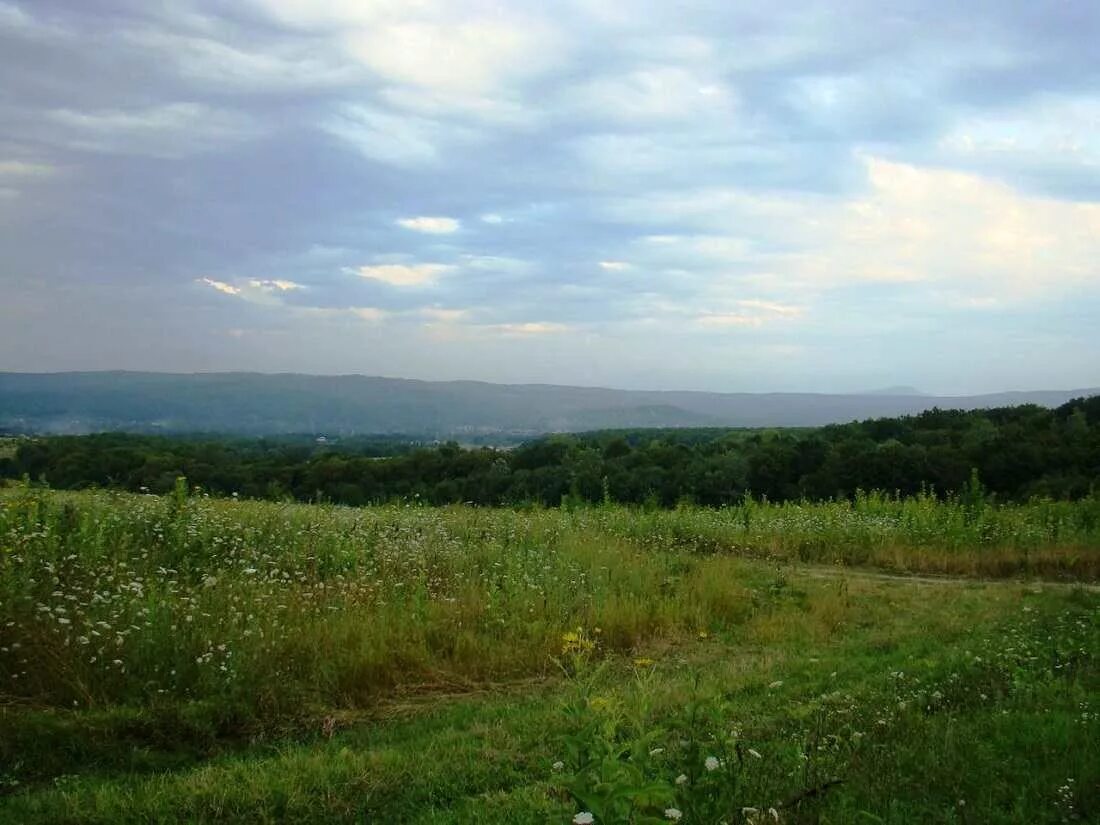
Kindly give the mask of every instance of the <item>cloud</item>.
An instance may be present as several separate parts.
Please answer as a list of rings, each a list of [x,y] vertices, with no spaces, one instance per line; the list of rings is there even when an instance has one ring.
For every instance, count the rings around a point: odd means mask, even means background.
[[[154,28],[143,28],[123,31],[120,39],[147,53],[150,59],[170,62],[180,76],[208,88],[224,91],[230,89],[253,93],[321,90],[341,87],[362,79],[362,73],[355,65],[309,43],[261,41],[248,46],[227,43],[213,37],[177,34]]]
[[[474,272],[516,276],[523,276],[532,274],[537,268],[533,261],[512,256],[471,254],[467,253],[461,256],[463,269]]]
[[[704,76],[689,68],[673,65],[637,67],[624,74],[600,77],[563,90],[561,106],[578,108],[587,118],[595,121],[608,120],[630,123],[653,121],[670,121],[681,128],[693,130],[699,127],[699,121],[732,117],[737,104],[736,94],[724,83],[712,76]]]
[[[65,37],[70,33],[67,29],[52,22],[48,22],[28,13],[19,5],[4,1],[0,3],[0,33],[8,33],[27,38],[40,40]]]
[[[347,53],[388,81],[447,93],[458,97],[483,95],[499,91],[503,86],[542,72],[550,61],[552,29],[536,20],[497,18],[465,19],[458,22],[418,20],[403,20],[371,25],[345,35],[342,42]]]
[[[833,283],[866,281],[916,283],[949,281],[957,286],[968,285],[985,293],[1016,299],[1100,278],[1100,203],[1074,203],[1022,193],[1001,182],[970,173],[920,167],[867,156],[865,160],[870,190],[834,213],[822,216],[807,234],[819,246],[802,267],[807,276]]]
[[[435,323],[454,324],[466,319],[470,316],[470,311],[465,309],[443,308],[439,307],[425,307],[416,311],[422,316]]]
[[[195,0],[186,4],[0,0],[0,123],[0,246],[5,252],[5,311],[24,325],[0,330],[0,356],[21,369],[48,350],[92,363],[80,336],[60,342],[30,328],[28,306],[53,307],[60,292],[82,296],[51,328],[84,329],[84,305],[128,307],[118,335],[147,342],[146,328],[210,328],[224,345],[228,328],[247,328],[256,368],[346,369],[527,380],[535,369],[550,379],[614,384],[760,385],[936,383],[919,375],[855,379],[866,364],[942,377],[960,368],[951,352],[996,352],[1021,329],[1044,328],[1054,344],[1029,359],[1093,376],[1099,354],[1092,329],[1100,303],[1096,211],[1100,201],[1099,11],[1086,3],[1007,9],[995,3],[952,5],[950,27],[917,0],[865,3],[844,17],[814,0],[777,5],[569,2],[550,11],[536,4],[371,0]],[[730,353],[777,352],[804,352],[802,366],[730,365]],[[186,317],[180,290],[217,289],[239,301],[199,301],[200,317]],[[129,348],[140,358],[186,368],[186,357],[167,344]],[[974,358],[971,373],[999,377],[1009,370]],[[228,363],[211,343],[200,367]],[[103,347],[105,368],[121,347]],[[454,347],[425,346],[446,335]]]
[[[370,322],[378,322],[383,320],[388,317],[389,313],[382,309],[374,307],[352,307],[347,311],[359,319]]]
[[[804,307],[783,304],[775,302],[752,299],[739,301],[738,304],[743,308],[751,310],[756,310],[764,313],[787,318],[791,318],[801,316],[804,311]]]
[[[239,288],[223,281],[213,279],[206,277],[201,277],[198,281],[222,293],[233,296],[239,296],[243,291]]]
[[[410,230],[430,234],[451,234],[458,231],[461,225],[457,219],[446,217],[434,217],[423,216],[419,217],[400,219],[396,221],[398,225]]]
[[[17,5],[7,2],[0,2],[0,28],[9,29],[23,29],[33,25],[33,19]]]
[[[256,123],[246,115],[200,103],[181,102],[156,105],[141,108],[88,110],[59,109],[49,112],[47,117],[52,125],[47,140],[84,151],[147,156],[161,158],[180,158],[191,154],[214,151],[257,136],[260,132]]]
[[[249,286],[268,292],[276,291],[283,292],[306,289],[303,285],[288,280],[280,279],[267,280],[253,279],[249,279]]]
[[[778,321],[789,321],[804,315],[804,307],[754,299],[736,300],[737,310],[732,312],[706,312],[698,315],[695,319],[698,324],[711,327],[726,327],[733,326],[760,327]]]
[[[46,164],[14,160],[0,161],[0,177],[43,177],[52,175],[56,173],[56,167]]]
[[[534,336],[560,334],[570,331],[570,327],[564,324],[551,322],[524,322],[520,323],[506,323],[485,326],[488,329],[512,336]]]
[[[755,316],[737,313],[709,313],[698,316],[696,320],[700,324],[707,326],[717,326],[721,327],[736,326],[746,326],[757,327],[762,325],[766,321],[759,316]]]
[[[449,140],[464,136],[460,133],[444,136],[442,125],[428,118],[397,114],[367,105],[343,104],[321,125],[324,130],[348,143],[364,155],[379,162],[401,166],[433,165],[441,159],[441,148]]]
[[[865,182],[860,193],[827,197],[713,188],[671,191],[606,202],[606,214],[644,229],[667,214],[695,233],[638,235],[630,250],[638,265],[686,273],[697,279],[731,279],[807,294],[871,284],[916,286],[949,283],[975,297],[991,296],[1017,303],[1040,294],[1051,295],[1100,278],[1100,203],[1076,203],[1025,193],[993,178],[967,172],[902,163],[871,155],[859,156]],[[721,227],[737,227],[737,234],[698,233]]]
[[[433,283],[442,275],[453,269],[450,265],[434,263],[422,263],[420,264],[383,264],[362,266],[355,270],[356,274],[364,278],[381,282],[400,287],[414,287],[425,286]]]

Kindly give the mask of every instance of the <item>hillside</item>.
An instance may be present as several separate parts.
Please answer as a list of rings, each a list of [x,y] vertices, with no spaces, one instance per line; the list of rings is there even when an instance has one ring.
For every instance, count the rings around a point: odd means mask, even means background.
[[[185,374],[123,372],[39,373],[0,373],[0,431],[74,434],[110,430],[137,432],[216,432],[246,434],[313,433],[337,434],[388,433],[441,437],[497,433],[531,434],[612,428],[710,426],[816,426],[865,418],[913,414],[936,407],[963,410],[1025,404],[1056,406],[1072,398],[1097,394],[1100,389],[1003,393],[956,397],[881,394],[723,393],[676,391],[638,391],[547,385],[506,385],[467,381],[433,382],[352,375],[324,376],[293,374],[219,373]]]

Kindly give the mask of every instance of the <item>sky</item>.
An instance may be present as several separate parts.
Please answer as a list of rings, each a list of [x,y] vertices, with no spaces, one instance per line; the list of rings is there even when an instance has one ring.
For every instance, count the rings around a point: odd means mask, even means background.
[[[828,2],[478,2],[419,0],[0,0],[0,370],[246,370],[723,391],[851,392],[902,384],[941,394],[1099,386],[1100,376],[1100,5],[1093,0],[852,0]]]

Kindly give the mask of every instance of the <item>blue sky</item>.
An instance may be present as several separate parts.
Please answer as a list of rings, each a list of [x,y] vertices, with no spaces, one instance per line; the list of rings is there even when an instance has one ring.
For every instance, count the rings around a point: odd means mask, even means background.
[[[903,383],[939,393],[1096,386],[1100,379],[1100,8],[1093,0],[1053,2],[607,2],[502,3],[366,0],[0,1],[0,369],[261,370],[679,389],[853,391]]]

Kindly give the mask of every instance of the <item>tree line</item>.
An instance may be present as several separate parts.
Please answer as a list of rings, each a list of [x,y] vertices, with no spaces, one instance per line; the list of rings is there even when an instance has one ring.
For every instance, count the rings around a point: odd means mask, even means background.
[[[62,489],[105,487],[162,493],[172,489],[179,475],[212,494],[361,505],[396,500],[441,504],[468,502],[483,505],[609,501],[669,506],[686,501],[715,507],[741,501],[748,494],[774,500],[851,498],[861,489],[908,495],[928,489],[943,495],[964,492],[980,481],[984,493],[1005,501],[1042,497],[1074,499],[1091,495],[1100,481],[1100,395],[1051,409],[1031,405],[976,411],[932,410],[913,416],[876,419],[811,429],[732,430],[723,428],[607,431],[539,438],[512,449],[419,443],[394,437],[363,437],[331,443],[311,436],[257,439],[149,436],[116,433],[19,439],[12,454],[0,459],[0,477],[28,479]]]

